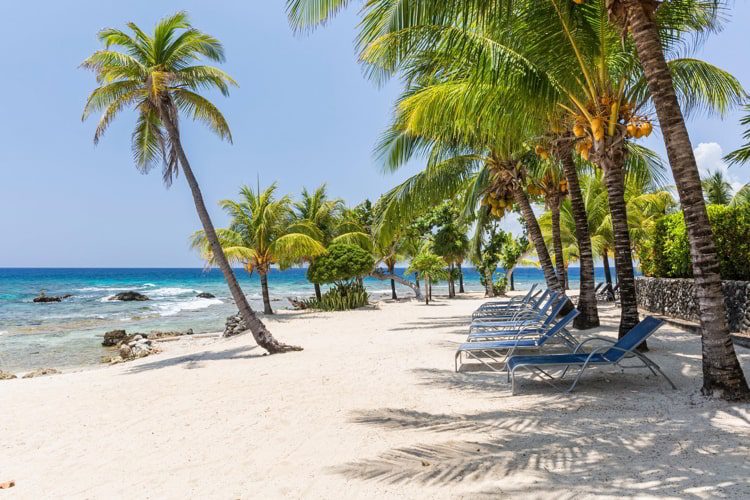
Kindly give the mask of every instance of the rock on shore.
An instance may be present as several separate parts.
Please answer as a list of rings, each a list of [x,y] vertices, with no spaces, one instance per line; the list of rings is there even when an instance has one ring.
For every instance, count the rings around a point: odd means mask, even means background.
[[[225,325],[225,329],[223,335],[225,337],[229,337],[240,334],[248,329],[245,323],[241,318],[240,314],[238,313],[235,315],[227,317]]]
[[[62,373],[54,368],[40,368],[26,374],[21,378],[25,379],[32,378],[49,375],[57,374]]]
[[[16,379],[17,377],[14,373],[7,372],[0,370],[0,380],[5,380]]]

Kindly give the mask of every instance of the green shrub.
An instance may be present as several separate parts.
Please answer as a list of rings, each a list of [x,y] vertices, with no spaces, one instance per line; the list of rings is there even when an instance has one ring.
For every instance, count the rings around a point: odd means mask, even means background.
[[[731,207],[720,205],[710,205],[707,210],[719,257],[721,278],[727,280],[750,280],[750,206]],[[692,278],[692,270],[688,237],[682,211],[664,217],[656,223],[650,244],[645,246],[639,257],[643,273],[649,276],[675,278]]]
[[[337,284],[328,291],[323,294],[320,301],[314,298],[309,299],[304,302],[307,308],[324,310],[325,311],[340,311],[353,309],[367,305],[369,302],[369,296],[362,285],[356,282],[351,283],[343,283]]]

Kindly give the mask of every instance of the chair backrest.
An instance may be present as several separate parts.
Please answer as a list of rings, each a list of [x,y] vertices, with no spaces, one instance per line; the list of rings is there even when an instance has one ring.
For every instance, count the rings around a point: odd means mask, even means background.
[[[567,314],[563,317],[548,330],[545,333],[542,337],[539,344],[542,344],[565,328],[572,320],[580,314],[578,310],[574,308]]]
[[[563,294],[557,294],[557,301],[550,312],[548,316],[543,323],[543,327],[547,327],[555,320],[562,309],[566,304],[568,302],[568,298]]]
[[[538,303],[538,309],[541,314],[546,314],[550,307],[552,307],[557,299],[558,293],[554,291],[550,291],[548,288],[547,293],[548,298],[546,302],[542,306],[541,299]]]
[[[529,303],[533,308],[540,309],[542,304],[545,299],[549,295],[550,291],[549,289],[545,289],[540,296],[536,297],[532,297]]]
[[[620,283],[618,282],[614,287],[612,290],[614,292],[618,291],[620,288]]]
[[[606,359],[614,362],[622,358],[626,353],[626,351],[631,351],[653,334],[663,323],[665,322],[652,316],[648,316],[634,327],[613,346],[617,349],[612,348],[606,351],[603,355]]]
[[[600,282],[596,287],[594,291],[594,293],[598,293],[598,292],[600,289],[604,284],[604,282]]]

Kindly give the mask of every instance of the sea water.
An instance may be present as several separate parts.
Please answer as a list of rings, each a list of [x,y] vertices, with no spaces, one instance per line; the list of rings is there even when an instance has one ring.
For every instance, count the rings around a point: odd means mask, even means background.
[[[104,269],[0,268],[0,370],[20,371],[41,367],[75,367],[99,363],[108,351],[101,347],[102,336],[108,330],[125,329],[128,333],[158,331],[185,331],[190,328],[196,333],[223,331],[226,316],[237,313],[222,275],[217,269]],[[306,280],[306,269],[294,268],[281,271],[273,269],[269,277],[269,288],[273,309],[292,308],[287,298],[306,298],[314,294],[313,285]],[[242,287],[254,309],[263,311],[259,277],[238,269],[236,273]],[[527,289],[533,282],[544,283],[540,269],[522,268],[515,271],[516,289]],[[390,297],[390,282],[367,278],[364,283],[373,300]],[[477,272],[472,268],[463,269],[466,291],[483,291]],[[113,295],[125,291],[137,291],[151,299],[143,302],[123,302],[110,300]],[[72,295],[61,302],[34,303],[33,299],[42,289],[49,296]],[[410,289],[397,284],[399,297],[413,296]],[[434,285],[433,293],[447,294],[446,283]],[[571,269],[571,288],[577,288],[577,270]],[[198,298],[200,292],[210,292],[216,298]],[[596,275],[601,279],[603,274],[599,268]],[[404,269],[396,269],[397,274],[403,275]]]

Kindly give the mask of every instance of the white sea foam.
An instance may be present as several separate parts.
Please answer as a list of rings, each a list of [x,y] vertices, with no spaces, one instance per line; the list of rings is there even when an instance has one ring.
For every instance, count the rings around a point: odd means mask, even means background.
[[[197,290],[185,288],[175,287],[165,287],[156,289],[147,293],[148,297],[167,297],[198,293]]]
[[[214,305],[222,304],[221,300],[215,298],[211,299],[196,298],[188,300],[182,301],[161,303],[156,305],[156,307],[160,312],[160,316],[172,316],[184,311],[191,311],[204,309]]]
[[[156,285],[149,283],[142,285],[131,286],[125,287],[108,287],[92,286],[79,288],[74,291],[81,292],[116,292],[141,290],[154,287]]]

